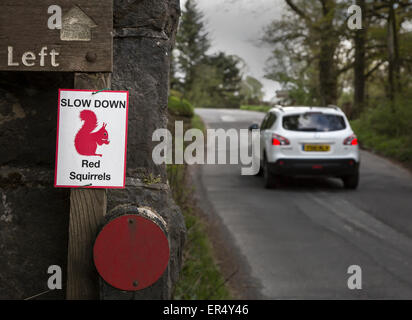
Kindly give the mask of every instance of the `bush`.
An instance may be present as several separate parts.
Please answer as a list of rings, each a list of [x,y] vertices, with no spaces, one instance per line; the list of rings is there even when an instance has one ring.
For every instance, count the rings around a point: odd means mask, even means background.
[[[412,109],[408,100],[400,100],[392,107],[389,102],[382,103],[373,109],[369,109],[364,112],[359,119],[352,121],[352,126],[359,139],[361,145],[380,154],[391,157],[404,162],[412,162]]]
[[[183,98],[183,94],[177,90],[171,89],[170,88],[170,93],[169,91],[170,96],[174,96],[178,98]]]
[[[192,104],[186,100],[182,98],[181,98],[171,95],[169,98],[168,102],[168,106],[170,113],[176,116],[190,117],[190,118],[194,116],[194,108]]]

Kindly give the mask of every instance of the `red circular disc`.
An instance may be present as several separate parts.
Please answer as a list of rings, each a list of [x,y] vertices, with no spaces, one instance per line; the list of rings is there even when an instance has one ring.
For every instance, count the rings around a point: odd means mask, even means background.
[[[161,228],[152,221],[137,215],[126,215],[113,220],[105,226],[99,234],[95,242],[94,249],[94,263],[101,277],[109,284],[118,289],[128,291],[135,291],[144,289],[159,280],[167,268],[170,252],[167,238]]]

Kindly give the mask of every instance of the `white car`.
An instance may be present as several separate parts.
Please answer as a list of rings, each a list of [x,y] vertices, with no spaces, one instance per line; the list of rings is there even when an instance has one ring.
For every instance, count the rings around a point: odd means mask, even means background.
[[[321,107],[277,107],[273,108],[267,113],[260,127],[260,152],[261,168],[265,181],[265,187],[269,188],[276,187],[281,176],[316,176],[321,175],[342,178],[345,188],[356,189],[359,182],[359,165],[360,161],[358,141],[345,115],[341,109],[335,106]],[[258,129],[259,125],[255,124],[248,129]]]

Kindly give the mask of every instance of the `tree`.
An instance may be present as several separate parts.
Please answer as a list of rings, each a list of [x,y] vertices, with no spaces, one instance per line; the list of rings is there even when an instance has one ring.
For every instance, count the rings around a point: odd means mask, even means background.
[[[354,41],[355,52],[354,63],[354,102],[356,114],[361,113],[365,105],[364,99],[366,91],[365,87],[368,81],[378,81],[382,83],[386,89],[386,96],[391,102],[392,107],[394,111],[396,97],[403,93],[404,81],[402,75],[403,71],[408,67],[406,63],[409,50],[403,50],[407,45],[408,34],[403,26],[404,22],[411,18],[411,13],[412,1],[408,0],[357,0],[357,4],[362,7],[363,15],[363,28],[353,33],[352,37]]]
[[[240,60],[237,56],[233,55],[227,55],[222,52],[215,55],[208,58],[208,64],[216,69],[219,76],[221,80],[219,86],[215,90],[215,94],[218,104],[223,107],[234,108],[239,108],[242,98],[240,94],[242,77],[241,72],[238,66]]]
[[[255,78],[250,76],[248,76],[241,82],[241,86],[240,93],[243,97],[243,101],[247,104],[252,104],[259,105],[262,101],[264,97],[263,86],[261,82]]]
[[[204,18],[202,13],[198,9],[195,0],[187,0],[184,11],[182,15],[181,20],[176,39],[176,49],[178,49],[176,70],[181,73],[183,78],[180,82],[184,93],[189,92],[192,88],[193,83],[196,76],[195,70],[198,65],[202,63],[206,57],[206,53],[210,47],[210,42],[208,38],[208,34],[205,29]]]
[[[207,64],[200,64],[195,67],[195,71],[198,76],[193,79],[191,90],[187,94],[187,99],[193,103],[197,107],[201,108],[214,107],[216,104],[216,90],[219,86],[221,82],[221,78],[218,73],[218,70],[214,67]]]
[[[339,75],[349,69],[348,65],[342,63],[340,56],[345,55],[346,48],[342,45],[341,38],[346,27],[344,13],[347,8],[341,1],[327,0],[306,1],[302,0],[285,0],[287,5],[287,12],[281,20],[275,21],[266,29],[263,41],[274,46],[273,59],[275,63],[268,67],[267,77],[281,82],[290,89],[297,88],[306,82],[310,83],[308,88],[300,88],[314,95],[310,100],[317,101],[324,105],[337,103],[339,90],[338,83]],[[317,88],[312,87],[315,83],[313,76],[317,77]],[[279,57],[283,70],[278,70]]]
[[[397,94],[402,93],[402,86],[401,73],[403,65],[403,61],[401,43],[402,34],[401,34],[403,22],[411,19],[410,10],[412,6],[412,2],[408,0],[386,0],[382,1],[373,1],[372,14],[379,20],[383,20],[386,25],[386,44],[388,68],[388,97],[393,103]]]
[[[208,55],[207,52],[210,47],[210,43],[206,29],[203,15],[197,7],[195,0],[188,0],[185,5],[185,9],[182,16],[181,22],[176,39],[176,45],[171,72],[173,73],[171,83],[171,87],[182,92],[184,97],[193,103],[196,107],[240,107],[241,96],[240,93],[240,85],[242,77],[240,69],[241,59],[235,56],[227,55],[222,52],[212,55]]]
[[[196,76],[193,80],[191,90],[187,93],[187,97],[196,107],[216,107],[239,108],[242,97],[240,93],[242,77],[241,72],[238,66],[239,60],[236,56],[228,55],[221,52],[204,59],[203,63],[198,64],[194,69]]]
[[[357,114],[360,114],[364,108],[365,98],[365,91],[366,77],[365,73],[366,67],[366,52],[367,30],[368,27],[366,18],[367,12],[366,0],[357,0],[356,3],[362,10],[362,28],[359,30],[355,30],[353,35],[354,41],[355,52],[354,65],[354,109]]]

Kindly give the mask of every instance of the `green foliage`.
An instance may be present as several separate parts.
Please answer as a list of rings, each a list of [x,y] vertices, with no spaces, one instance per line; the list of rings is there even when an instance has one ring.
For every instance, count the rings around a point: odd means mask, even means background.
[[[208,58],[209,64],[216,69],[221,81],[219,85],[214,90],[213,94],[215,101],[215,106],[219,107],[234,108],[239,108],[242,98],[240,94],[241,84],[242,79],[241,72],[238,66],[240,60],[237,56],[224,54],[223,52],[219,52],[219,53]]]
[[[271,108],[271,106],[261,105],[243,105],[239,108],[242,110],[254,111],[261,112],[268,112]]]
[[[175,115],[176,116],[193,117],[194,113],[194,108],[190,102],[185,99],[170,95],[168,101],[168,108],[171,114]]]
[[[228,56],[221,52],[213,56],[207,57],[204,62],[198,65],[194,69],[194,73],[196,76],[193,80],[190,92],[186,92],[186,96],[196,107],[203,108],[217,108],[221,107],[228,108],[239,108],[241,99],[240,91],[241,77],[240,70],[238,66],[239,60],[236,56]]]
[[[180,91],[172,89],[169,91],[169,95],[172,96],[174,96],[181,99],[183,98],[183,94]]]
[[[192,128],[201,130],[203,132],[205,131],[205,127],[204,123],[201,118],[197,115],[195,115],[192,119],[191,124]]]
[[[340,72],[339,67],[342,62],[341,55],[347,59],[350,52],[340,40],[344,38],[348,29],[346,25],[345,17],[348,6],[342,1],[331,0],[321,1],[294,0],[286,2],[286,11],[282,18],[274,21],[266,29],[262,40],[273,47],[272,57],[268,62],[266,73],[266,77],[282,84],[284,89],[290,90],[290,104],[299,104],[320,105],[328,103],[336,103],[338,90],[337,80]]]
[[[181,271],[180,278],[175,288],[173,298],[177,300],[225,300],[232,298],[225,284],[225,280],[216,262],[211,242],[208,237],[207,228],[207,222],[202,219],[196,211],[191,201],[193,190],[191,186],[187,185],[185,178],[186,170],[186,165],[167,165],[167,171],[168,181],[175,201],[182,209],[185,220],[187,231],[187,237],[183,254],[183,267]],[[191,123],[192,127],[204,131],[205,127],[202,121],[198,116],[193,116]]]
[[[239,66],[240,60],[238,57],[225,54],[221,52],[215,55],[208,55],[207,52],[210,46],[210,43],[203,19],[203,14],[198,10],[195,0],[187,0],[182,16],[176,39],[176,49],[173,54],[171,73],[171,88],[183,92],[183,96],[190,101],[197,107],[216,107],[239,108],[241,99],[240,92],[241,74]]]
[[[412,115],[411,100],[400,100],[396,102],[395,113],[388,102],[380,104],[375,108],[371,108],[364,112],[360,118],[352,122],[353,128],[357,135],[362,146],[375,151],[383,155],[391,157],[404,162],[412,162]]]
[[[184,78],[179,81],[179,84],[174,84],[187,92],[191,91],[193,83],[196,77],[195,71],[195,67],[203,62],[206,57],[206,52],[210,47],[210,43],[203,19],[203,14],[198,9],[195,0],[186,0],[185,9],[182,14],[179,27],[176,38],[176,49],[178,50],[177,61],[177,66],[173,67],[183,74]]]
[[[168,180],[172,193],[174,199],[177,205],[184,209],[184,207],[188,201],[190,193],[186,189],[184,186],[185,169],[185,165],[179,165],[173,164],[171,165],[167,165],[166,168]]]
[[[241,86],[240,93],[243,99],[243,102],[249,104],[260,104],[263,99],[264,95],[263,88],[263,84],[255,78],[250,76],[248,76],[241,82]]]
[[[154,176],[151,172],[150,175],[147,176],[143,178],[143,182],[148,185],[157,184],[161,182],[161,177],[159,176]]]
[[[353,115],[359,115],[368,104],[373,105],[375,94],[390,100],[411,90],[410,77],[412,70],[412,35],[409,22],[412,18],[412,2],[408,0],[387,1],[375,0],[356,2],[363,6],[363,34],[358,30],[350,30],[347,25],[347,1],[332,0],[322,1],[293,0],[287,1],[285,14],[267,27],[262,40],[273,47],[273,53],[267,67],[267,77],[281,83],[286,90],[290,90],[290,104],[322,104],[326,101],[337,103],[340,94],[345,94],[351,87],[354,97],[348,102],[345,96],[345,103],[354,104],[357,110],[353,110]],[[365,78],[359,77],[363,70]],[[355,75],[358,75],[355,88]]]
[[[181,279],[176,286],[174,294],[174,299],[179,300],[224,300],[232,298],[224,285],[225,281],[220,271],[215,262],[211,245],[206,232],[205,223],[189,209],[184,210],[187,232],[187,236],[183,268],[181,272]]]
[[[201,64],[195,67],[195,71],[196,77],[195,77],[190,91],[186,93],[186,97],[191,101],[193,101],[194,105],[198,108],[207,107],[214,104],[214,100],[213,93],[215,89],[219,86],[221,82],[221,78],[218,73],[218,70],[212,66],[205,64]]]
[[[305,81],[301,79],[297,79],[290,83],[289,94],[289,99],[292,105],[296,105],[311,106],[322,105],[320,97],[319,98],[317,87],[313,84],[317,81],[309,82],[311,81]]]

